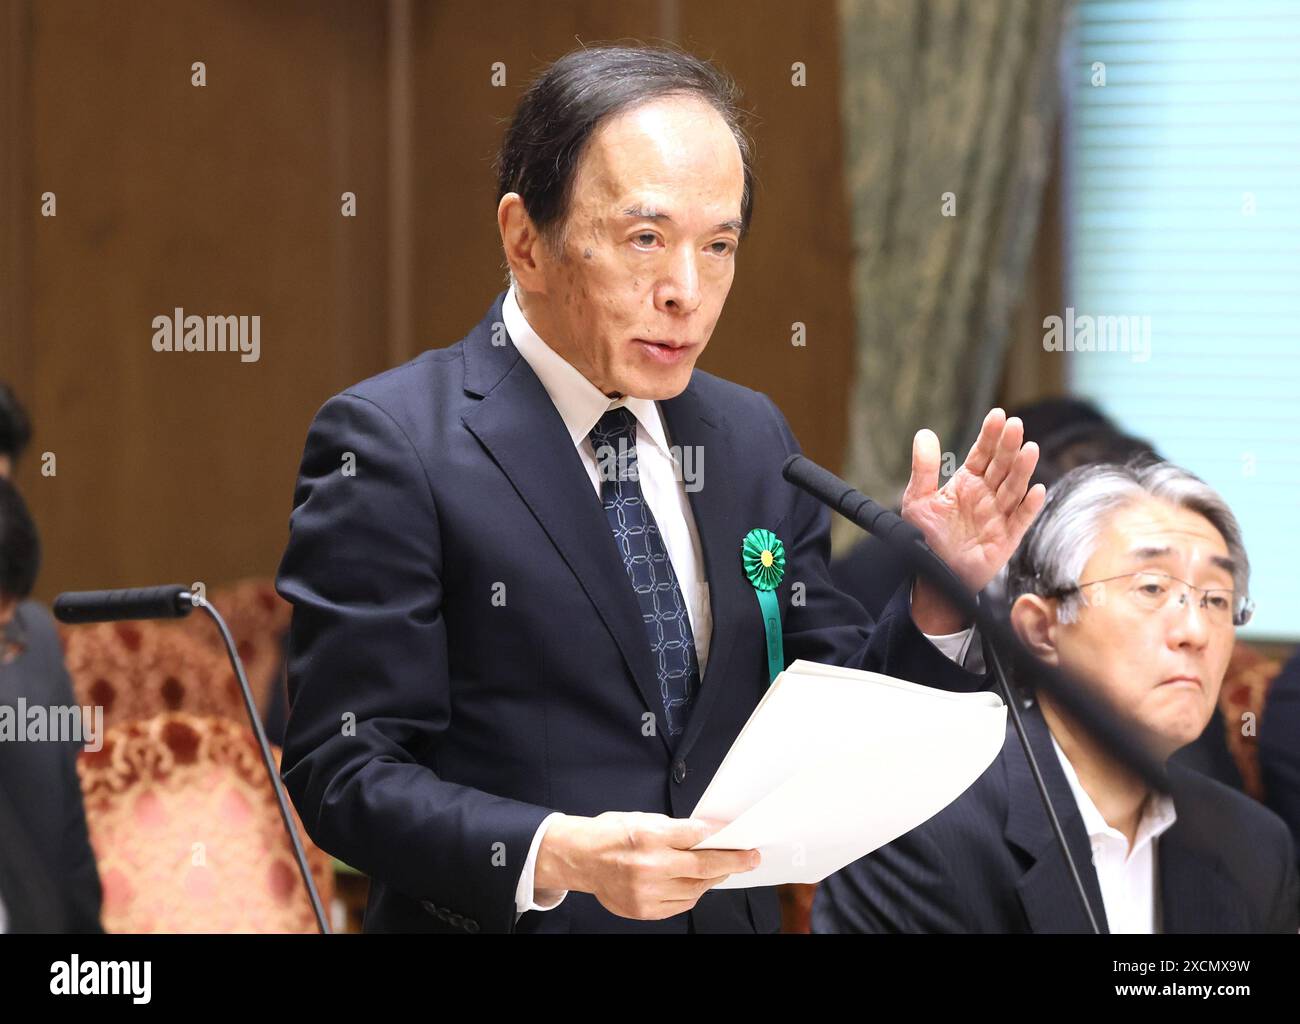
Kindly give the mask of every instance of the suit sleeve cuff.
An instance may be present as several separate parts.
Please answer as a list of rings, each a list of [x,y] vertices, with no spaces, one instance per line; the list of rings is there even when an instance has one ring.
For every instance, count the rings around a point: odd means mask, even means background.
[[[545,911],[553,909],[559,905],[568,894],[567,890],[534,890],[536,862],[541,843],[551,822],[561,816],[561,812],[554,812],[543,820],[535,833],[517,886],[515,899],[517,915],[530,911]]]

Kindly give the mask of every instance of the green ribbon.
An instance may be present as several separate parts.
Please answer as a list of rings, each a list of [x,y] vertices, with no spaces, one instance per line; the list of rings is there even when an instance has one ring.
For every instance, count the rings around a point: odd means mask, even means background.
[[[779,607],[775,591],[784,575],[785,559],[784,546],[778,537],[769,530],[755,527],[747,533],[742,543],[742,564],[746,577],[754,588],[761,612],[764,625],[770,684],[784,668],[783,646]]]

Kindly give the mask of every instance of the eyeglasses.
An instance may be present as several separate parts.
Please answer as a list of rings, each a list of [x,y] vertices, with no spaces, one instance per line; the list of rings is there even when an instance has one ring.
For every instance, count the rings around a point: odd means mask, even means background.
[[[1081,592],[1083,587],[1125,580],[1132,581],[1124,592],[1127,599],[1139,609],[1150,612],[1163,611],[1177,596],[1179,608],[1185,607],[1192,591],[1200,595],[1199,608],[1206,613],[1208,620],[1215,626],[1241,626],[1249,622],[1254,610],[1254,603],[1246,596],[1238,596],[1234,589],[1214,588],[1203,588],[1164,573],[1144,571],[1119,575],[1058,588],[1045,596],[1062,597]]]

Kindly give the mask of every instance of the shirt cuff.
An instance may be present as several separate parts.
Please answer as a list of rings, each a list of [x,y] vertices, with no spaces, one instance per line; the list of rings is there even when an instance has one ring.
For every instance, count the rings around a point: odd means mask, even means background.
[[[972,643],[976,633],[975,626],[954,633],[941,635],[923,634],[938,650],[950,660],[976,674],[983,674],[985,670],[982,645]],[[912,593],[909,588],[909,610]]]
[[[559,890],[545,889],[534,891],[534,883],[536,862],[541,843],[548,828],[552,821],[562,816],[561,812],[554,812],[544,819],[535,833],[517,886],[515,898],[517,915],[530,911],[544,911],[553,909],[559,905],[568,894],[568,890]]]

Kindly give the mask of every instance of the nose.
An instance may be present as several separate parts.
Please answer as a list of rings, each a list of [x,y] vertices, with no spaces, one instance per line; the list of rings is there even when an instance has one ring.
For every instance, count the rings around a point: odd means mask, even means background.
[[[699,307],[701,300],[699,273],[694,249],[690,246],[680,246],[671,255],[666,275],[661,281],[656,291],[656,304],[660,311],[678,314],[690,314]]]
[[[1186,647],[1203,648],[1208,642],[1211,627],[1208,609],[1201,607],[1199,595],[1184,591],[1180,600],[1172,601],[1170,613],[1171,619],[1168,629],[1168,638],[1171,646],[1178,648]]]

